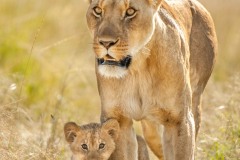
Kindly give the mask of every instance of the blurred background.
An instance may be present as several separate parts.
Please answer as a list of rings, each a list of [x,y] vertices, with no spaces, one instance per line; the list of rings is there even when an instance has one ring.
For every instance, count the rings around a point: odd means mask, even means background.
[[[70,159],[71,153],[63,135],[63,124],[69,121],[74,121],[80,124],[99,121],[100,109],[100,102],[97,89],[94,67],[94,54],[91,47],[91,38],[86,24],[85,15],[88,4],[85,0],[44,0],[40,1],[26,0],[0,0],[0,160],[63,160]],[[203,99],[202,118],[202,125],[197,142],[196,153],[196,159],[203,160],[237,160],[240,156],[240,61],[240,0],[200,0],[210,12],[214,20],[219,42],[219,52],[216,65],[212,76],[206,88]],[[141,129],[136,122],[136,131],[141,134]]]

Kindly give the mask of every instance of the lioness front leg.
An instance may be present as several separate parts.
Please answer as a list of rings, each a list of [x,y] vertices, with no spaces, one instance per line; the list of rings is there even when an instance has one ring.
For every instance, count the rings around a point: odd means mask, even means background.
[[[195,130],[194,119],[192,114],[189,110],[184,117],[179,123],[172,125],[165,125],[164,128],[164,132],[163,136],[164,142],[163,141],[164,152],[164,156],[165,160],[174,160],[172,159],[179,160],[193,160],[194,158],[195,138]]]
[[[117,119],[119,123],[120,127],[120,129],[117,140],[116,141],[116,148],[115,150],[110,157],[109,160],[137,160],[138,158],[138,146],[137,142],[136,135],[133,128],[133,120],[120,115],[109,116],[103,115],[105,116],[101,116],[101,119],[102,123],[108,119],[111,118]]]
[[[161,134],[160,125],[156,123],[147,120],[143,120],[141,121],[143,132],[144,137],[149,147],[153,152],[159,159],[159,160],[163,160],[163,153],[161,141]]]

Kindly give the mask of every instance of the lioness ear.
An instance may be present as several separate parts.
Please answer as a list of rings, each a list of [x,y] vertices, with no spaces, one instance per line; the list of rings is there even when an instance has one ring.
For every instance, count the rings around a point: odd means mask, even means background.
[[[64,125],[64,130],[65,138],[68,143],[70,143],[74,142],[75,137],[76,139],[77,133],[79,130],[79,126],[75,123],[73,122],[69,122]]]
[[[118,137],[119,132],[120,128],[118,121],[115,119],[110,119],[108,120],[102,124],[102,130],[106,132],[115,139],[119,138]]]
[[[161,4],[163,0],[148,0],[150,4],[152,4],[156,10],[157,9],[158,9]]]

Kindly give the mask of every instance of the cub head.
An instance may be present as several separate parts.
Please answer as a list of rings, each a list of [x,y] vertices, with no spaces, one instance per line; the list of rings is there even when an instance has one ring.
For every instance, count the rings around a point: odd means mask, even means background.
[[[91,123],[86,125],[78,126],[76,123],[72,122],[65,123],[64,130],[66,140],[69,144],[72,152],[73,153],[72,160],[105,160],[109,159],[109,158],[115,149],[115,140],[117,140],[119,132],[119,124],[117,120],[111,119],[101,125],[97,123]]]
[[[90,0],[90,5],[86,14],[88,26],[93,38],[93,48],[96,55],[97,65],[97,72],[101,75],[106,77],[119,78],[124,77],[128,73],[131,66],[138,62],[141,58],[147,56],[142,56],[142,54],[148,55],[148,51],[145,47],[149,41],[150,41],[155,29],[155,16],[157,12],[162,0]]]

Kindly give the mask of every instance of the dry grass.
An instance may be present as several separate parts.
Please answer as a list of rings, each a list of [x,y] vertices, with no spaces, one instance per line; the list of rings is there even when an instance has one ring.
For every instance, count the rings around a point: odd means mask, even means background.
[[[40,160],[69,159],[70,153],[63,137],[63,123],[72,120],[81,124],[93,121],[98,121],[100,112],[100,102],[97,90],[94,68],[94,55],[91,48],[91,42],[85,20],[85,15],[87,3],[83,1],[75,0],[66,1],[60,0],[56,2],[47,0],[30,2],[26,0],[2,0],[0,7],[0,160]],[[199,135],[196,155],[197,159],[226,160],[237,160],[240,155],[240,99],[240,77],[239,73],[240,69],[240,45],[240,32],[238,28],[240,21],[238,17],[240,13],[238,0],[226,1],[222,0],[202,1],[212,14],[216,25],[219,41],[219,57],[213,75],[206,89],[203,100],[203,118],[202,127]]]
[[[223,84],[221,82],[220,84],[212,81],[210,82],[206,91],[203,99],[203,103],[202,126],[198,139],[197,148],[197,159],[225,160],[237,160],[240,156],[240,119],[239,121],[240,113],[240,78],[240,74],[234,76],[228,81]]]

